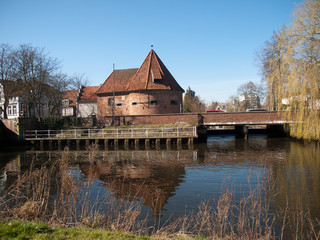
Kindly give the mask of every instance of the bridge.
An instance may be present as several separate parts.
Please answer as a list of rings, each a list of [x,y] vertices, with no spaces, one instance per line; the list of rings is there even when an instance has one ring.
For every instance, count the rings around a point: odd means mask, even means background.
[[[176,143],[178,149],[181,149],[182,142],[187,142],[189,147],[192,148],[193,140],[197,138],[197,131],[196,126],[190,127],[182,127],[160,128],[125,128],[81,129],[55,130],[25,130],[25,140],[30,142],[34,145],[39,145],[40,149],[43,149],[43,145],[47,143],[50,150],[56,145],[58,149],[61,149],[61,145],[66,145],[68,146],[75,145],[76,149],[80,149],[81,142],[85,144],[88,149],[90,143],[103,143],[106,150],[110,146],[117,150],[119,145],[119,144],[124,145],[125,149],[129,149],[129,144],[134,145],[135,150],[139,149],[139,144],[144,143],[145,149],[149,149],[150,145],[154,143],[157,149],[160,149],[160,143],[166,143],[167,148],[170,149],[172,143]]]
[[[259,111],[255,112],[253,111],[251,112],[224,112],[208,113],[202,114],[203,118],[203,125],[208,126],[227,126],[248,125],[276,125],[285,124],[288,122],[283,120],[283,115],[277,112]]]
[[[277,128],[282,130],[284,125],[289,123],[283,119],[283,114],[273,111],[261,111],[253,112],[222,112],[200,113],[174,114],[145,115],[123,116],[117,116],[117,125],[132,124],[183,124],[190,125],[198,127],[198,132],[201,141],[201,133],[204,133],[204,130],[210,127],[215,126],[234,126],[240,137],[246,137],[246,132],[249,126],[261,125],[265,125],[271,128]],[[112,116],[106,116],[105,119],[106,122],[111,122]]]
[[[236,136],[240,138],[247,138],[249,132],[249,128],[252,128],[258,125],[260,126],[264,125],[269,131],[273,132],[284,133],[284,131],[289,131],[288,128],[284,128],[284,126],[288,126],[288,121],[286,121],[281,113],[272,111],[273,112],[263,111],[254,111],[250,112],[234,112],[230,113],[226,112],[219,112],[202,114],[203,119],[202,125],[205,129],[204,131],[208,128],[212,127],[221,126],[234,127]],[[203,138],[207,138],[204,135]],[[201,139],[201,131],[200,134]]]
[[[117,125],[157,124],[159,125],[174,124],[180,127],[172,129],[159,128],[156,131],[157,136],[149,130],[130,130],[126,133],[115,130],[112,134],[103,127],[110,125],[113,116],[106,116],[101,120],[102,125],[101,129],[94,128],[85,130],[71,130],[67,131],[63,130],[56,131],[50,130],[40,131],[34,130],[28,133],[28,130],[33,128],[28,127],[27,119],[20,119],[10,127],[9,120],[3,120],[3,122],[13,133],[19,131],[19,135],[20,139],[24,139],[30,141],[37,142],[49,141],[49,145],[53,141],[60,145],[60,141],[74,142],[77,144],[84,141],[87,143],[91,141],[100,142],[104,142],[107,147],[112,138],[112,145],[117,145],[118,142],[123,142],[124,146],[132,142],[136,145],[143,141],[147,147],[149,141],[154,141],[157,145],[161,142],[166,141],[169,146],[171,141],[179,143],[185,140],[191,144],[195,138],[198,141],[206,141],[207,135],[207,129],[216,126],[233,126],[238,137],[246,138],[248,135],[248,127],[259,125],[264,125],[277,131],[283,131],[285,125],[290,123],[285,121],[282,114],[277,112],[262,111],[260,112],[225,112],[203,113],[171,114],[145,115],[140,115],[116,116],[116,121]],[[189,130],[190,134],[183,136],[184,130],[178,128],[186,125],[194,127]]]

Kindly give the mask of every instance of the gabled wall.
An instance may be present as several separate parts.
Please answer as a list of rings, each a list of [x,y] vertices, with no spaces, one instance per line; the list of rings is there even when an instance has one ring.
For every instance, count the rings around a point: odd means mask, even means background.
[[[95,115],[97,115],[97,103],[94,102],[90,103],[80,102],[76,105],[78,106],[77,113],[77,117],[81,117],[86,118]]]

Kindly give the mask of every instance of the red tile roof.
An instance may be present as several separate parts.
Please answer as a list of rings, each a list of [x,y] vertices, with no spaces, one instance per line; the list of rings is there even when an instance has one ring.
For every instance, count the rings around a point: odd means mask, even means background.
[[[68,105],[71,106],[76,106],[76,102],[77,96],[79,90],[67,90],[69,91],[65,91],[63,97],[63,99],[70,99],[72,102]]]
[[[135,68],[133,69],[129,69],[115,70],[114,73],[112,72],[106,80],[101,86],[96,93],[98,94],[101,93],[112,93],[113,91],[113,76],[115,80],[115,91],[120,92],[128,91],[126,87],[128,83],[133,77],[137,71],[138,69],[139,68]]]
[[[115,91],[118,92],[136,91],[143,90],[173,90],[177,91],[184,92],[184,91],[176,81],[157,55],[153,50],[151,50],[142,64],[139,69],[132,69],[118,70],[114,71],[115,85]],[[104,82],[96,93],[99,94],[109,93],[109,94],[113,92],[113,74],[112,72],[105,82]]]
[[[97,95],[95,93],[99,88],[99,86],[92,86],[88,87],[83,87],[80,93],[79,100],[79,102],[97,102]]]

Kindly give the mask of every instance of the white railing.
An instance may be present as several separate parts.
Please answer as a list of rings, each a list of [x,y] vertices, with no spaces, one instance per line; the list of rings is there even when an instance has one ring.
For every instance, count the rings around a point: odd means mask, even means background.
[[[162,138],[197,137],[197,132],[196,127],[175,127],[171,128],[132,128],[124,129],[120,128],[112,129],[84,129],[62,130],[27,130],[25,134],[25,139],[81,139],[92,138],[113,139],[121,138],[119,139],[130,138]]]

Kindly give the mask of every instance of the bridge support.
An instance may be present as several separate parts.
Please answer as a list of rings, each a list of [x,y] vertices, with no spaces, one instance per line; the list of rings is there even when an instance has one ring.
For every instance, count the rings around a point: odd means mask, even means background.
[[[128,150],[129,148],[129,139],[125,139],[124,142],[124,146],[125,150]]]
[[[247,139],[248,135],[248,126],[244,125],[237,125],[236,127],[235,125],[236,138],[242,138]]]
[[[135,150],[139,150],[139,139],[135,139],[134,143],[135,145]]]
[[[188,146],[189,150],[192,150],[193,148],[193,138],[189,138],[188,141]]]
[[[119,140],[118,139],[114,139],[114,150],[118,150],[119,146]]]
[[[160,150],[160,139],[156,139],[156,149],[159,150]]]
[[[178,150],[182,149],[182,140],[183,139],[179,138],[177,140],[177,149],[180,149]]]
[[[58,143],[58,149],[60,152],[61,148],[61,140],[59,138]]]
[[[207,127],[203,125],[199,125],[197,128],[198,142],[201,143],[206,143],[207,141]]]
[[[150,146],[150,140],[149,139],[145,139],[145,149],[148,150],[149,150]]]
[[[172,139],[168,138],[166,140],[166,146],[167,150],[171,150],[171,140]]]
[[[108,150],[108,139],[104,139],[104,149],[107,150]]]

